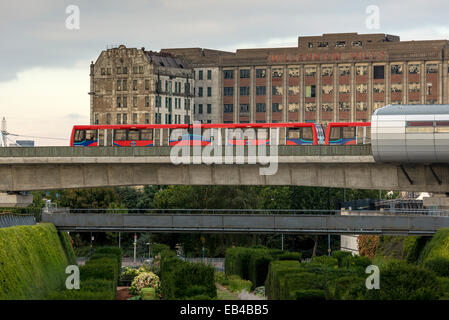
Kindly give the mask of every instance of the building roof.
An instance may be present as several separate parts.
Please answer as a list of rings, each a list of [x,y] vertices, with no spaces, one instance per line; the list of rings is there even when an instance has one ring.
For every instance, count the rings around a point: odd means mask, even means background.
[[[171,68],[186,68],[185,64],[184,63],[180,58],[174,57],[171,54],[167,53],[158,53],[151,51],[146,51],[145,54],[149,61],[157,66],[159,66]]]
[[[400,104],[391,105],[391,104],[384,107],[377,109],[374,113],[374,115],[416,115],[439,114],[449,114],[449,104],[438,104],[434,105],[418,104],[409,105],[405,104]]]

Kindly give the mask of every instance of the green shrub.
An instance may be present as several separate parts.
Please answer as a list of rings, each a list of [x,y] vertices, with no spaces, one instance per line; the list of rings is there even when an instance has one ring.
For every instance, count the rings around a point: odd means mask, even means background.
[[[256,249],[258,250],[253,250],[250,254],[248,275],[250,276],[247,279],[251,281],[253,285],[253,288],[264,285],[268,272],[269,263],[273,260],[272,256],[269,254],[268,250],[264,249]]]
[[[437,231],[431,239],[431,240],[427,242],[419,257],[418,262],[423,265],[427,260],[434,258],[445,258],[449,259],[449,228],[444,228],[446,229],[441,229]]]
[[[214,275],[214,281],[222,285],[228,285],[229,282],[228,281],[226,276],[224,272],[216,271]]]
[[[70,237],[68,232],[58,232],[58,235],[61,242],[61,244],[66,255],[68,263],[72,265],[77,265],[77,262],[73,247],[71,243]]]
[[[337,300],[360,300],[364,299],[365,294],[367,290],[366,288],[365,281],[367,279],[354,275],[348,275],[336,278],[328,287],[332,293],[332,299]]]
[[[121,269],[122,263],[122,257],[123,253],[121,248],[115,247],[106,246],[104,247],[100,247],[96,249],[95,248],[94,256],[101,255],[114,255],[116,256],[119,269]]]
[[[65,251],[59,235],[54,225],[47,223],[39,223],[41,224],[30,226],[17,226],[5,228],[0,228],[0,300],[9,299],[43,299],[57,290],[61,290],[65,288],[66,275],[65,270],[67,266],[72,264],[74,261],[68,261],[67,246]]]
[[[448,258],[438,257],[434,257],[436,258],[432,258],[425,260],[424,267],[436,273],[438,276],[443,277],[449,277],[449,260]]]
[[[249,279],[249,265],[251,254],[254,250],[261,250],[259,249],[255,249],[239,247],[229,248],[226,250],[225,261],[225,269],[226,275],[237,275],[244,279]]]
[[[142,288],[140,295],[143,301],[144,300],[157,300],[157,298],[155,288]]]
[[[190,297],[198,296],[199,295],[207,295],[208,288],[207,288],[204,286],[195,285],[188,287],[185,291],[185,296]]]
[[[338,265],[338,260],[335,258],[331,256],[328,256],[325,255],[321,256],[316,256],[311,258],[311,261],[312,263],[323,264],[327,266],[334,267],[336,268]]]
[[[183,299],[185,300],[209,300],[213,299],[209,296],[204,294],[202,295],[198,295],[190,297],[187,297]]]
[[[287,274],[292,273],[299,273],[301,269],[299,261],[290,261],[286,260],[284,261],[272,261],[269,266],[268,274],[267,278],[265,282],[265,288],[268,299],[272,300],[276,300],[280,299],[281,292],[281,288],[284,284],[284,278]]]
[[[353,256],[351,252],[338,250],[332,252],[332,257],[336,258],[338,262],[338,266],[341,267],[342,267],[342,263],[344,258],[348,257],[352,257]]]
[[[299,290],[320,289],[320,283],[319,285],[318,275],[314,273],[304,272],[300,272],[298,273],[286,274],[284,281],[284,285],[280,297],[281,300],[296,300],[296,291]]]
[[[431,300],[438,299],[442,293],[441,288],[436,276],[432,271],[413,265],[408,264],[402,261],[393,260],[380,269],[381,279],[380,290],[367,290],[370,291],[377,291],[377,298],[383,300]]]
[[[252,282],[248,280],[244,280],[239,277],[240,276],[234,275],[232,275],[228,277],[229,285],[229,289],[233,292],[238,293],[244,290],[251,292],[252,284]]]
[[[437,279],[439,283],[441,289],[441,293],[440,300],[449,300],[449,278],[447,277],[438,277]]]
[[[285,252],[285,253],[277,255],[276,258],[276,260],[294,260],[301,261],[301,257],[302,257],[301,253],[297,252]]]
[[[155,257],[163,251],[169,251],[170,249],[170,247],[168,245],[155,243],[153,244],[151,244],[151,253],[152,257]]]
[[[118,270],[121,270],[121,259],[114,254],[102,253],[96,253],[88,260],[91,262],[105,258],[112,259],[116,261],[117,266]]]
[[[352,256],[347,256],[343,258],[341,263],[341,267],[346,268],[359,268],[364,271],[370,264],[371,266],[371,261],[368,257],[362,256],[354,256],[350,255]]]
[[[307,290],[298,290],[294,292],[295,300],[325,300],[325,294],[323,290],[311,289]]]

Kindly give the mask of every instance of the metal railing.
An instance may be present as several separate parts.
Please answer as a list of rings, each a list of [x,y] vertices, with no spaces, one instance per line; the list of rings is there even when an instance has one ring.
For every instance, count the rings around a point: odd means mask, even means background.
[[[7,214],[0,214],[0,228],[4,228],[13,226],[28,225],[34,225],[36,224],[36,220],[34,216],[33,215],[17,214],[11,214],[5,213]]]
[[[401,209],[367,210],[346,210],[348,209],[336,210],[308,209],[163,209],[165,208],[157,209],[152,208],[148,209],[115,209],[93,208],[44,208],[42,212],[47,213],[88,214],[123,214],[146,215],[173,214],[190,214],[194,215],[199,214],[249,214],[253,215],[255,214],[266,215],[283,214],[302,215],[306,214],[313,215],[374,215],[419,215],[442,216],[449,216],[449,210],[437,209]]]

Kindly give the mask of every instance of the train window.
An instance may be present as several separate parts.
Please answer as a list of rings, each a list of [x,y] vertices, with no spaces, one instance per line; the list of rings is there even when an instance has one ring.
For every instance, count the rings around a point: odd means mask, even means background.
[[[449,121],[436,121],[436,126],[435,131],[439,133],[448,133],[449,131]]]
[[[86,140],[91,141],[93,141],[97,139],[97,130],[87,130],[86,133]]]
[[[152,140],[153,138],[153,130],[149,129],[145,129],[141,130],[141,139],[144,140]]]
[[[330,140],[337,140],[341,138],[341,129],[343,128],[339,127],[331,127],[330,134]]]
[[[127,140],[127,130],[125,129],[117,129],[119,130],[115,130],[115,132],[114,137],[115,135],[115,140]]]
[[[76,130],[75,133],[74,138],[74,142],[81,142],[85,140],[85,130]]]
[[[128,133],[128,140],[140,140],[140,131],[137,129],[130,129]]]
[[[307,140],[313,140],[313,132],[312,127],[305,127],[303,128],[302,129],[302,139]]]
[[[353,127],[344,127],[343,130],[343,138],[345,139],[354,138],[355,136],[355,129],[357,128]]]
[[[406,133],[430,133],[434,132],[434,122],[432,121],[407,121],[406,126]]]
[[[300,128],[289,128],[288,131],[288,138],[291,139],[300,139]]]

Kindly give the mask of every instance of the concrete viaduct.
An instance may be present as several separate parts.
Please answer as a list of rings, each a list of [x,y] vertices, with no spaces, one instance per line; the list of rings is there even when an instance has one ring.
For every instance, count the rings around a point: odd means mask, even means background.
[[[173,164],[170,159],[170,147],[110,147],[78,148],[66,147],[0,148],[0,192],[9,192],[41,190],[116,186],[151,185],[287,185],[386,190],[419,191],[442,193],[449,192],[449,164],[428,165],[422,164],[376,163],[373,159],[369,145],[354,146],[278,146],[278,171],[273,175],[261,175],[258,169],[267,166],[259,164],[248,164],[248,151],[246,147],[244,164],[191,164]]]

